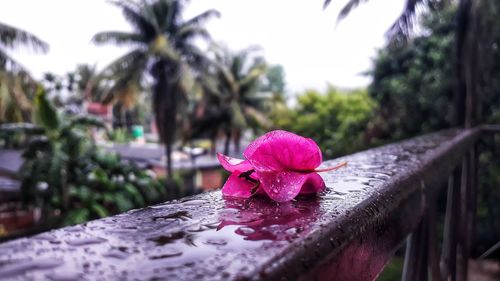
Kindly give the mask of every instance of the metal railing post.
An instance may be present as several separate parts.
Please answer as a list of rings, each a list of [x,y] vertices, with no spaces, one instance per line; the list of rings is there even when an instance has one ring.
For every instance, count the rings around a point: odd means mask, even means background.
[[[428,254],[428,242],[429,238],[428,233],[428,214],[426,213],[423,218],[416,230],[411,234],[408,237],[406,244],[406,248],[402,281],[424,281],[428,280],[427,260]]]
[[[462,167],[461,165],[455,169],[449,179],[447,198],[447,205],[445,219],[445,226],[443,238],[443,247],[440,266],[441,268],[441,274],[443,279],[453,281],[457,280],[456,276],[457,262],[457,246],[459,238],[460,222],[460,207]]]

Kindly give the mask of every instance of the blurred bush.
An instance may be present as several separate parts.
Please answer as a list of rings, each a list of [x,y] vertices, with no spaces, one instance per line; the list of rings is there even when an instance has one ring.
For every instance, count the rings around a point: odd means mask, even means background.
[[[35,99],[35,114],[38,125],[24,124],[5,124],[0,126],[0,132],[4,137],[24,135],[28,141],[23,153],[24,163],[21,169],[21,188],[24,202],[28,205],[34,207],[40,207],[42,211],[42,218],[51,225],[62,225],[75,224],[145,206],[167,199],[168,195],[165,188],[165,183],[157,179],[152,171],[137,168],[133,163],[124,163],[118,155],[105,152],[97,148],[89,136],[89,130],[96,128],[106,129],[100,120],[85,116],[70,116],[60,115],[47,99],[43,91],[39,91]],[[176,186],[176,182],[171,183]]]
[[[365,139],[365,130],[370,123],[374,116],[376,104],[366,90],[342,91],[330,86],[325,94],[314,90],[309,90],[298,96],[298,103],[296,107],[291,109],[284,107],[275,107],[270,116],[276,127],[295,132],[301,135],[307,136],[315,140],[321,148],[326,159],[336,156],[350,153],[361,150],[368,147],[369,143]]]

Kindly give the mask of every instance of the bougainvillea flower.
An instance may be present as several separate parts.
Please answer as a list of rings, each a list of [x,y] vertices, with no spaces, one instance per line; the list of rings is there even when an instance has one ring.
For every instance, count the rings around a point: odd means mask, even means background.
[[[266,194],[272,199],[279,202],[284,202],[292,200],[299,194],[307,194],[320,192],[326,187],[323,179],[316,173],[334,170],[344,166],[346,162],[324,169],[318,169],[322,161],[322,154],[317,144],[311,139],[302,137],[287,131],[278,130],[267,133],[258,138],[247,147],[243,154],[246,159],[235,159],[218,153],[218,158],[223,168],[232,173],[222,188],[223,195],[236,197],[247,198],[257,194]]]

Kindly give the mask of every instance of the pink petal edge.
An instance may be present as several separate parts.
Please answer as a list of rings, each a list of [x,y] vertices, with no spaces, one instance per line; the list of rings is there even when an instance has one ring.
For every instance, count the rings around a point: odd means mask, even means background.
[[[310,194],[317,193],[323,191],[326,187],[325,183],[323,179],[319,174],[315,173],[309,173],[307,178],[302,187],[299,194]]]
[[[252,169],[252,167],[248,160],[239,159],[230,157],[220,153],[217,153],[217,157],[220,163],[224,169],[232,173],[236,171],[244,172]]]

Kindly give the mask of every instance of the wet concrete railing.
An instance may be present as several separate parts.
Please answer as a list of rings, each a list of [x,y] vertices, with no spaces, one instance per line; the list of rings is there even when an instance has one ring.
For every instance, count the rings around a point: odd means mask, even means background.
[[[460,229],[470,229],[472,222],[472,183],[460,184],[461,170],[475,173],[468,163],[475,159],[474,144],[481,133],[480,129],[444,131],[350,155],[334,161],[345,160],[349,163],[347,168],[323,175],[328,188],[325,192],[314,198],[300,198],[291,202],[278,204],[264,198],[238,199],[225,198],[217,191],[132,211],[119,215],[0,244],[0,279],[25,280],[51,279],[56,280],[374,280],[404,241],[408,241],[404,274],[404,280],[425,280],[429,274],[438,281],[460,276],[460,259],[467,255],[467,235],[458,235]],[[449,178],[448,201],[443,248],[440,255],[437,248],[434,217],[436,197]],[[325,166],[334,164],[327,161]]]

